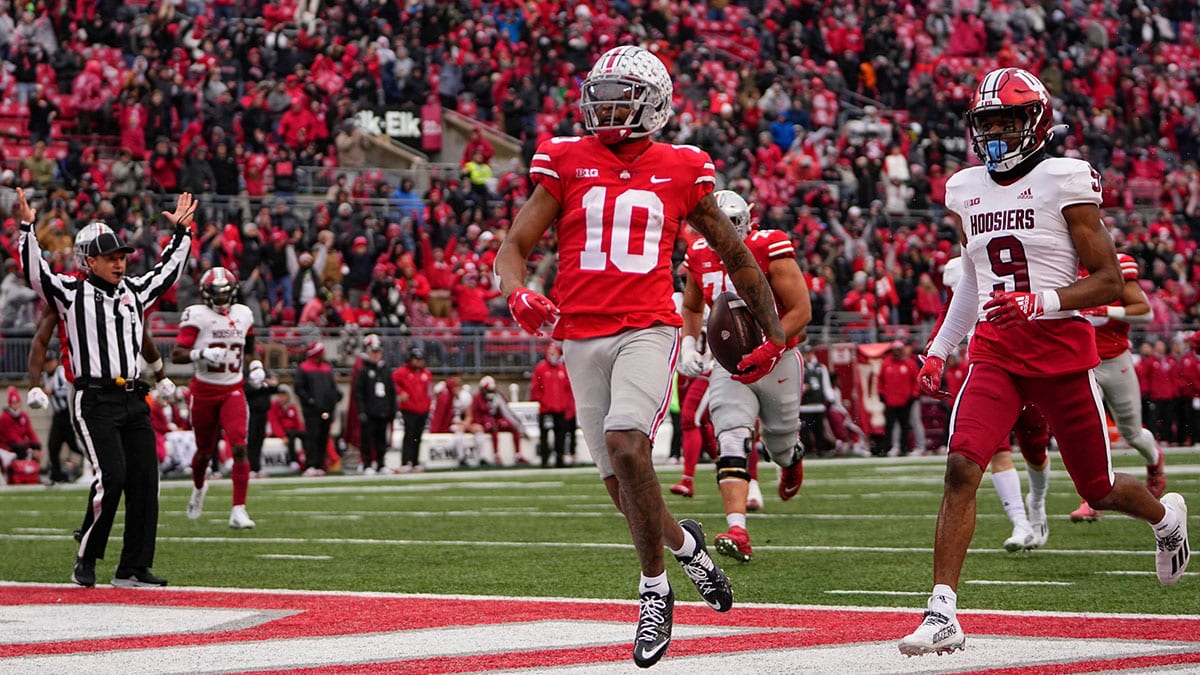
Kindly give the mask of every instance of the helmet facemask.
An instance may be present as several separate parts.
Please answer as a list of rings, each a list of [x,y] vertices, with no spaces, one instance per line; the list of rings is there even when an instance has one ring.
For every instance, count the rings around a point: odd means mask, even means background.
[[[237,287],[231,280],[231,275],[223,269],[214,268],[205,274],[201,281],[200,287],[201,297],[204,303],[211,309],[221,314],[228,314],[231,307],[234,303]]]
[[[751,227],[751,206],[738,194],[730,190],[722,190],[714,193],[718,207],[731,221],[740,239],[745,239],[749,234]]]
[[[967,120],[972,133],[973,150],[985,164],[989,171],[1008,172],[1043,147],[1045,139],[1038,137],[1037,130],[1045,111],[1040,103],[1033,102],[1020,105],[991,107],[968,111]],[[985,131],[983,130],[1000,126],[999,130]]]

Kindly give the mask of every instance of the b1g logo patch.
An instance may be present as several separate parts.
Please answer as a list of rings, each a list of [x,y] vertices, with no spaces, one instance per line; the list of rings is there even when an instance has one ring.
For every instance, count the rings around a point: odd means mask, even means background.
[[[599,170],[595,168],[577,168],[576,173],[576,178],[599,178]]]

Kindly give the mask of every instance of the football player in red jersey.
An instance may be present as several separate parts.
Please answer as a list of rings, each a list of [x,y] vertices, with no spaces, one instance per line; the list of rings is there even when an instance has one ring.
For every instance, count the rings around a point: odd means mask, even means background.
[[[1144,457],[1147,471],[1146,486],[1155,497],[1161,497],[1165,491],[1166,483],[1164,455],[1151,432],[1142,425],[1142,407],[1141,392],[1130,353],[1129,334],[1131,323],[1149,323],[1153,318],[1153,311],[1138,281],[1138,264],[1131,256],[1121,253],[1118,258],[1124,283],[1121,297],[1113,303],[1085,309],[1081,311],[1095,328],[1097,349],[1101,362],[1094,370],[1104,401],[1122,437]],[[1098,520],[1102,512],[1091,507],[1086,500],[1069,516],[1073,522]]]
[[[235,302],[238,283],[236,276],[224,267],[213,267],[204,273],[199,283],[202,302],[186,307],[180,318],[180,333],[171,354],[172,363],[195,363],[195,374],[191,383],[189,404],[196,441],[196,451],[192,463],[193,492],[187,506],[187,517],[195,521],[201,516],[207,491],[206,472],[210,459],[217,450],[222,431],[234,458],[231,472],[233,495],[229,526],[236,529],[249,529],[255,526],[245,509],[250,471],[247,449],[248,409],[244,393],[243,366],[245,354],[254,354],[253,317],[249,306]]]
[[[729,530],[713,539],[718,552],[744,562],[751,561],[753,553],[746,525],[747,500],[750,478],[748,462],[756,420],[760,420],[762,439],[767,452],[782,469],[778,495],[784,502],[796,495],[802,481],[802,447],[798,441],[801,379],[801,362],[794,348],[811,317],[811,302],[790,238],[780,230],[753,230],[750,205],[736,192],[724,190],[714,193],[718,206],[730,219],[768,279],[787,339],[787,350],[767,377],[748,383],[741,374],[730,373],[719,364],[712,365],[709,386],[709,410],[718,442],[717,481],[721,492]],[[688,274],[682,302],[683,338],[679,368],[685,374],[699,373],[705,361],[697,346],[705,309],[719,293],[735,289],[720,259],[702,237],[690,245],[683,264]]]
[[[1033,74],[1018,68],[1001,68],[988,73],[980,82],[965,115],[974,151],[984,164],[959,171],[947,181],[946,208],[959,229],[964,274],[920,373],[921,386],[928,395],[937,393],[946,357],[971,330],[969,374],[956,400],[949,428],[949,451],[934,546],[933,590],[921,625],[898,643],[903,655],[950,652],[961,649],[966,641],[956,616],[958,583],[967,549],[974,533],[977,490],[987,463],[1027,402],[1036,403],[1059,439],[1060,456],[1077,490],[1095,508],[1114,509],[1151,523],[1156,539],[1156,573],[1162,585],[1179,581],[1190,559],[1185,498],[1172,492],[1157,500],[1139,479],[1112,470],[1104,411],[1091,370],[1099,363],[1093,329],[1076,311],[1115,301],[1121,295],[1122,277],[1113,243],[1100,217],[1101,187],[1099,174],[1083,160],[1050,157],[1046,150],[1052,117],[1051,99],[1044,85]],[[1080,279],[1080,265],[1090,274]]]
[[[716,179],[710,155],[698,148],[651,141],[670,116],[673,85],[664,63],[641,47],[623,46],[605,52],[583,82],[580,105],[590,137],[553,138],[540,144],[533,157],[529,175],[536,187],[516,217],[494,265],[515,320],[528,332],[539,334],[553,326],[553,337],[564,341],[564,359],[576,395],[578,421],[612,500],[626,518],[641,565],[640,608],[634,659],[643,668],[658,662],[669,644],[674,600],[663,566],[663,546],[670,548],[709,605],[721,612],[732,607],[732,590],[724,574],[708,555],[700,525],[691,519],[677,523],[666,508],[652,462],[651,441],[668,408],[669,381],[678,351],[680,318],[674,307],[671,253],[686,219],[721,256],[734,282],[764,331],[765,341],[743,361],[750,375],[765,375],[784,354],[786,341],[765,276],[711,194]],[[524,286],[526,259],[552,224],[557,230],[559,269],[554,290],[562,308]]]

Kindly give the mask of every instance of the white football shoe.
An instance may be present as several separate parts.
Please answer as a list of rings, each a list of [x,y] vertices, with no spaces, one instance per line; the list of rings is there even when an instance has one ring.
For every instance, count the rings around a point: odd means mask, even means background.
[[[235,529],[251,529],[255,527],[255,522],[249,517],[244,505],[232,506],[229,523],[229,527]]]
[[[1032,528],[1027,524],[1014,526],[1011,536],[1003,544],[1004,549],[1009,552],[1015,552],[1034,548],[1035,534]]]
[[[1163,496],[1160,501],[1166,508],[1174,510],[1178,516],[1178,525],[1171,531],[1161,535],[1156,533],[1156,570],[1159,581],[1164,585],[1172,585],[1181,578],[1188,565],[1190,558],[1190,551],[1187,532],[1187,505],[1181,494],[1173,492]]]
[[[197,489],[193,485],[193,491],[188,503],[186,512],[189,519],[194,520],[199,519],[202,514],[204,500],[209,486],[207,482],[203,487]]]
[[[917,656],[930,653],[943,654],[965,649],[965,636],[955,615],[948,615],[932,610],[927,610],[921,623],[915,631],[902,639],[899,645],[900,652],[907,656]]]
[[[762,510],[764,505],[764,498],[757,480],[750,480],[746,506],[747,510],[752,512]]]
[[[1034,537],[1031,548],[1039,548],[1045,545],[1048,539],[1048,521],[1046,513],[1044,500],[1040,505],[1035,506],[1031,499],[1031,495],[1026,495],[1026,505],[1030,526],[1033,532]]]

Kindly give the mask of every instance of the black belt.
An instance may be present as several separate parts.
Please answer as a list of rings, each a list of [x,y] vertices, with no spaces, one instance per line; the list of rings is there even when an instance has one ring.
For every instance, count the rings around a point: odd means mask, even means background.
[[[136,393],[143,396],[149,393],[150,386],[141,380],[118,378],[112,380],[88,377],[76,378],[74,385],[76,389],[119,391],[129,393]]]

